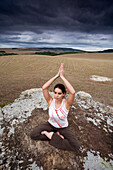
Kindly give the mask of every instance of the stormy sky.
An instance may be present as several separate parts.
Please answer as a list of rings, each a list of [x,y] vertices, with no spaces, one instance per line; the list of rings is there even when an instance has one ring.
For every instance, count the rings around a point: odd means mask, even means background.
[[[88,50],[101,50],[111,48],[113,48],[113,0],[0,0],[0,48],[4,48],[35,47],[69,47],[77,49]]]

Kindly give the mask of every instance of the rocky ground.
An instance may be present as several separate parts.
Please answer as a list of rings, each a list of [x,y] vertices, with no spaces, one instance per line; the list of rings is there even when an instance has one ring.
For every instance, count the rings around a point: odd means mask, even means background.
[[[0,109],[0,128],[1,126],[0,135],[0,169],[7,170],[31,170],[46,170],[59,169],[57,170],[70,169],[79,170],[85,169],[94,170],[92,169],[101,170],[111,170],[113,167],[113,147],[112,149],[113,138],[112,134],[113,130],[113,108],[94,101],[89,93],[81,92],[76,93],[75,100],[73,105],[70,110],[68,119],[69,121],[71,131],[72,130],[80,144],[80,154],[72,152],[57,149],[52,146],[46,141],[34,141],[30,139],[29,135],[33,128],[38,125],[48,120],[47,104],[43,97],[42,91],[39,87],[39,89],[32,89],[22,92],[19,98],[12,103]]]

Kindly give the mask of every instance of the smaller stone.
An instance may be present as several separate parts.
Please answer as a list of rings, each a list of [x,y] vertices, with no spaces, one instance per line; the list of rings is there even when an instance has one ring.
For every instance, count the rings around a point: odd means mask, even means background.
[[[113,79],[111,78],[100,76],[96,75],[92,75],[90,78],[91,80],[99,82],[112,81]]]
[[[27,161],[31,162],[33,161],[33,160],[32,158]]]
[[[104,131],[108,133],[107,129],[103,128]]]
[[[21,160],[18,162],[19,164],[23,163],[23,160]]]

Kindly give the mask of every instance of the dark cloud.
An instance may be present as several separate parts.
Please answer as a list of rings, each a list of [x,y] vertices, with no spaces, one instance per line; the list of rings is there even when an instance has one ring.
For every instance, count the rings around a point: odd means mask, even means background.
[[[77,32],[95,34],[112,34],[113,32],[113,21],[112,23],[113,15],[113,0],[78,0],[1,0],[0,3],[0,30],[1,42],[4,38],[3,39],[2,35],[8,35],[8,39],[11,40],[11,36],[10,35],[12,35],[14,41],[18,41],[20,39],[22,32],[31,32],[35,33],[40,36],[41,34],[42,36],[44,32],[52,31],[51,33],[49,32],[49,38],[51,38],[50,34],[53,34],[54,31]]]
[[[18,0],[20,1],[14,0],[2,0],[0,3],[0,13],[1,29],[5,29],[7,30],[8,29],[3,27],[9,27],[13,26],[17,27],[18,30],[23,28],[24,29],[30,29],[29,26],[33,26],[33,29],[40,27],[47,29],[54,29],[54,28],[58,29],[79,30],[87,32],[92,31],[99,31],[97,30],[104,31],[107,27],[108,31],[112,29],[113,29],[113,24],[112,20],[113,16],[113,1],[107,0],[108,1],[99,0],[93,1],[95,0],[89,0],[85,1],[81,0],[77,1],[77,0],[34,0]]]

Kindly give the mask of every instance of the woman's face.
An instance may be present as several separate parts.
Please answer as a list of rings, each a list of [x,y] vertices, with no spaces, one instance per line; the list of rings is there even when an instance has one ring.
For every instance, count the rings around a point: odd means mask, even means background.
[[[58,88],[55,88],[54,91],[54,98],[59,101],[62,100],[65,95],[66,94],[63,94],[62,90]]]

